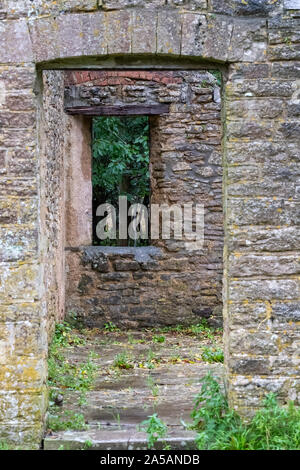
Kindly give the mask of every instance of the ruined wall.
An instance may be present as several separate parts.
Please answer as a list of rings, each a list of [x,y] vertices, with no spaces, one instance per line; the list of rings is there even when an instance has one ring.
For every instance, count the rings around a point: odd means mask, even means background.
[[[184,203],[203,204],[205,224],[204,245],[202,249],[192,249],[191,243],[184,239],[152,240],[151,244],[161,249],[155,251],[145,246],[135,250],[96,247],[92,249],[78,248],[82,244],[73,237],[72,251],[67,248],[67,279],[66,310],[83,318],[86,325],[102,327],[108,321],[127,327],[197,323],[204,318],[214,325],[222,325],[222,264],[223,242],[221,131],[220,114],[220,89],[214,76],[202,71],[178,72],[164,71],[82,71],[66,73],[65,106],[169,104],[169,112],[163,115],[150,117],[150,161],[151,203],[183,206]],[[71,183],[76,192],[80,186],[82,192],[84,186],[75,180]],[[77,216],[73,206],[73,220]],[[67,226],[67,232],[73,228]]]
[[[267,391],[277,392],[284,403],[289,398],[299,401],[299,306],[300,300],[299,257],[299,73],[300,61],[299,38],[300,0],[169,0],[129,1],[71,0],[48,2],[40,0],[0,0],[0,166],[1,273],[0,284],[1,357],[0,434],[2,439],[39,443],[44,415],[44,385],[47,348],[42,335],[42,324],[46,311],[43,281],[40,271],[43,263],[40,224],[39,188],[37,179],[39,168],[37,100],[36,68],[82,68],[125,67],[146,68],[199,66],[207,61],[222,65],[230,75],[225,74],[224,145],[224,210],[225,214],[224,285],[224,308],[227,381],[230,403],[244,413],[252,412]]]

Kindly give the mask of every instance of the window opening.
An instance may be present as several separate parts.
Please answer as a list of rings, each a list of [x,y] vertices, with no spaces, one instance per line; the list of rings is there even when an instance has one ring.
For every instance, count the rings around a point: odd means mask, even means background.
[[[121,207],[119,207],[119,196],[127,197],[127,212],[125,216],[125,230],[128,234],[128,229],[133,217],[128,214],[128,209],[135,204],[143,204],[149,214],[150,192],[149,159],[149,116],[108,116],[93,117],[92,126],[92,176],[93,198],[93,245],[118,246],[142,246],[149,245],[149,238],[144,236],[149,230],[149,219],[143,211],[141,223],[137,225],[137,232],[145,234],[132,238],[128,235],[126,239],[120,234],[120,227],[124,220],[124,211],[121,219]],[[104,240],[99,237],[100,222],[104,223],[104,217],[108,220],[108,211],[105,203],[115,208],[115,226],[108,221],[104,229],[106,233]]]

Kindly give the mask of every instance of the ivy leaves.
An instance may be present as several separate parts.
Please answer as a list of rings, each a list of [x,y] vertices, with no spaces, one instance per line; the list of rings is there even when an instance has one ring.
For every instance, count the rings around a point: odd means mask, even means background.
[[[127,195],[129,202],[143,202],[148,195],[149,198],[149,151],[148,138],[149,128],[148,119],[145,115],[139,117],[99,117],[94,119],[93,124],[93,142],[92,146],[93,156],[93,167],[92,178],[94,197],[98,204],[105,202],[109,202],[113,204],[117,204],[119,195]]]

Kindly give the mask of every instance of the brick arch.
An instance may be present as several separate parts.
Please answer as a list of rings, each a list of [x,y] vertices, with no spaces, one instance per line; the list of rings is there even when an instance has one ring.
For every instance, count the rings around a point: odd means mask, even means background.
[[[97,0],[61,2],[45,2],[34,0],[29,10],[27,2],[21,0],[17,3],[8,1],[6,9],[0,10],[1,25],[0,72],[1,138],[0,158],[1,166],[1,232],[2,236],[0,300],[2,383],[0,394],[0,436],[4,439],[38,445],[42,434],[46,405],[45,391],[48,319],[42,273],[45,269],[45,259],[40,256],[47,247],[47,241],[39,238],[40,220],[38,165],[41,152],[37,138],[41,115],[36,114],[37,69],[102,67],[105,61],[113,67],[127,63],[162,66],[190,61],[199,65],[211,62],[226,66],[224,159],[226,173],[224,182],[225,238],[224,307],[228,393],[231,404],[245,414],[257,407],[265,392],[276,390],[283,402],[290,398],[299,402],[300,387],[298,358],[300,286],[299,279],[299,145],[299,104],[297,94],[299,83],[299,40],[295,33],[299,27],[300,0],[236,1],[211,0],[167,1],[153,0],[147,9],[138,0],[135,7],[127,8],[128,2],[103,1],[100,9]],[[46,96],[53,118],[59,118],[61,110],[52,108],[56,97]],[[22,110],[18,117],[11,115]]]

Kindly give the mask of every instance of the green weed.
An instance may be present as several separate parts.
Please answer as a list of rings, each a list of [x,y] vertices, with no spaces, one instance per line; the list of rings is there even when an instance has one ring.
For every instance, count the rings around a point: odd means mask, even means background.
[[[162,439],[167,435],[168,429],[165,423],[158,417],[156,413],[151,416],[149,416],[147,420],[143,421],[140,426],[140,430],[146,432],[147,434],[148,448],[151,449],[153,448],[158,439]]]
[[[104,329],[109,332],[117,332],[121,330],[112,322],[110,320],[108,323],[104,324]]]
[[[83,430],[88,429],[83,415],[79,413],[75,413],[71,411],[67,410],[60,414],[53,415],[55,411],[53,408],[49,414],[47,426],[49,430],[56,431],[62,431],[71,429],[72,430]]]
[[[65,360],[64,356],[58,352],[50,356],[48,362],[48,382],[51,387],[55,387],[83,392],[89,390],[91,388],[97,368],[97,366],[92,359],[92,354],[90,354],[88,361],[84,363],[76,364],[71,363],[67,360]]]
[[[201,357],[203,361],[211,363],[218,362],[224,363],[224,355],[223,350],[217,347],[203,347]]]
[[[229,408],[225,395],[221,392],[219,384],[209,373],[203,380],[202,388],[195,401],[195,405],[191,415],[193,422],[193,428],[198,431],[196,442],[198,450],[299,450],[300,444],[300,408],[296,408],[292,402],[286,407],[279,406],[276,397],[273,393],[268,394],[264,400],[262,408],[255,414],[251,421],[246,423],[235,411]]]
[[[165,338],[166,340],[165,336],[161,335],[154,335],[152,339],[153,342],[156,343],[161,343],[165,342]]]
[[[124,369],[129,369],[134,367],[133,360],[131,356],[125,352],[123,352],[116,355],[114,360],[113,365],[115,368]]]

